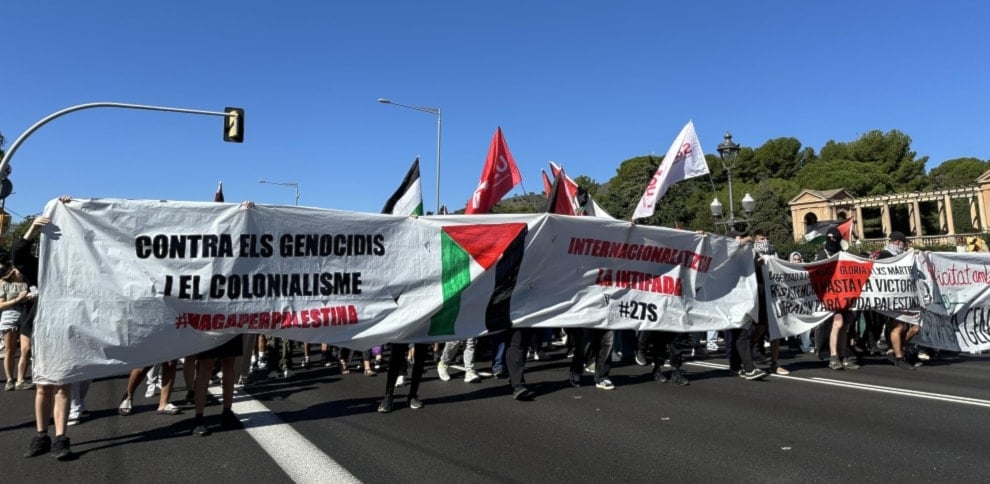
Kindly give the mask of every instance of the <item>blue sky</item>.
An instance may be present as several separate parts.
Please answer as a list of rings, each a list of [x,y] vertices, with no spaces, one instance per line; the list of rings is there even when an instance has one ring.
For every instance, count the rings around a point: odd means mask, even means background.
[[[243,144],[223,143],[221,118],[123,109],[91,109],[57,118],[28,138],[12,158],[14,191],[5,204],[15,217],[39,213],[46,201],[59,196],[186,200],[211,200],[218,180],[223,180],[227,200],[292,205],[293,188],[258,183],[258,179],[299,183],[301,205],[378,213],[415,157],[421,156],[425,209],[436,208],[436,116],[376,102],[377,98],[442,109],[441,202],[462,209],[476,186],[494,130],[500,125],[524,178],[512,194],[542,191],[540,172],[553,159],[572,176],[587,175],[602,183],[629,157],[665,152],[683,125],[693,119],[705,151],[712,154],[727,129],[742,146],[756,147],[775,137],[794,137],[818,151],[827,140],[853,141],[866,131],[899,129],[912,138],[914,151],[930,158],[928,168],[957,157],[990,158],[988,72],[987,2],[974,1],[711,1],[689,2],[635,1],[296,1],[79,2],[42,0],[7,3],[3,9],[0,129],[9,145],[34,123],[53,112],[81,103],[107,101],[220,111],[227,105],[246,108],[246,139]]]

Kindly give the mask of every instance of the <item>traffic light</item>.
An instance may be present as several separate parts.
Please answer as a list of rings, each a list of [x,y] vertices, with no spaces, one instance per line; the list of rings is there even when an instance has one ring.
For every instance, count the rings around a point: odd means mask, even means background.
[[[244,136],[244,109],[232,107],[225,107],[224,112],[228,114],[224,118],[224,125],[223,140],[229,142],[235,142],[239,143],[243,142]]]

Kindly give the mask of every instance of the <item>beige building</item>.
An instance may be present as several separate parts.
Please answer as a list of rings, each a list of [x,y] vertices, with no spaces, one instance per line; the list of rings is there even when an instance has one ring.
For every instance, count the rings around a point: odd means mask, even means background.
[[[931,191],[860,197],[854,197],[844,189],[822,190],[804,190],[789,201],[794,241],[801,241],[810,228],[821,222],[838,221],[854,218],[853,239],[865,242],[881,240],[893,230],[903,231],[917,245],[960,245],[959,240],[962,236],[987,233],[988,207],[990,203],[990,170],[979,177],[974,186]],[[965,223],[955,220],[952,208],[955,200],[966,200],[970,220]],[[922,218],[925,212],[938,211],[938,233],[925,233]],[[907,226],[892,226],[892,210],[906,210]],[[873,221],[871,237],[866,237],[864,225],[867,220]],[[956,230],[959,226],[966,227],[963,231]],[[868,212],[864,219],[864,209]]]

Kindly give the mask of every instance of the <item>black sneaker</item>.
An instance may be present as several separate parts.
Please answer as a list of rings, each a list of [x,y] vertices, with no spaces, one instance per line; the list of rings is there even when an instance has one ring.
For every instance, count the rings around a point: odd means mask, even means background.
[[[684,377],[682,372],[678,369],[674,369],[671,373],[670,380],[677,385],[686,386],[690,385],[690,382]]]
[[[416,397],[409,397],[408,402],[409,407],[412,409],[419,409],[423,407],[423,404],[421,400]]]
[[[210,431],[205,424],[205,421],[202,416],[198,416],[194,418],[193,427],[191,433],[192,435],[201,437],[210,435]]]
[[[581,375],[577,373],[570,373],[569,379],[569,383],[574,387],[580,387],[581,385]]]
[[[653,376],[654,380],[658,383],[666,383],[669,381],[666,375],[661,371],[661,367],[656,367],[653,371]]]
[[[382,402],[379,405],[377,411],[384,414],[390,412],[392,408],[393,402],[393,395],[386,395]]]
[[[647,361],[645,353],[638,350],[635,354],[635,361],[637,365],[641,366],[645,366],[647,365]]]
[[[240,426],[240,419],[236,415],[231,409],[224,409],[221,414],[221,429],[234,429]]]
[[[70,448],[70,439],[63,435],[61,436],[57,436],[52,446],[52,456],[56,459],[62,461],[71,459],[73,455]]]
[[[859,369],[860,365],[856,361],[854,358],[848,357],[842,360],[842,367],[845,369],[852,370]]]
[[[898,368],[909,370],[916,370],[916,367],[902,358],[894,358],[894,365]]]
[[[764,378],[766,375],[765,371],[755,368],[747,372],[743,370],[740,372],[740,376],[748,380],[755,380]]]
[[[520,385],[520,386],[513,389],[512,398],[515,400],[521,401],[528,400],[532,395],[530,391],[524,386]]]
[[[47,453],[51,450],[52,442],[49,436],[45,433],[39,433],[31,440],[28,451],[24,453],[24,457],[33,457]]]

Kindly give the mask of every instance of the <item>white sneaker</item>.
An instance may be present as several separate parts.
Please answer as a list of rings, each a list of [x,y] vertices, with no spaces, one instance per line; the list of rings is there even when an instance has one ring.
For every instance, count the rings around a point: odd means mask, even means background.
[[[404,385],[405,383],[405,379],[403,375],[399,375],[396,380],[395,385],[396,387],[400,387]]]
[[[450,376],[448,372],[448,364],[440,361],[437,366],[437,370],[439,377],[442,381],[450,381]]]
[[[466,383],[475,383],[480,381],[481,378],[474,370],[470,369],[465,372],[464,381]]]

